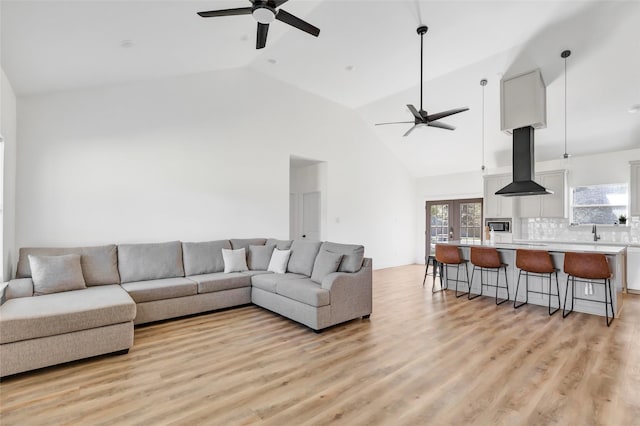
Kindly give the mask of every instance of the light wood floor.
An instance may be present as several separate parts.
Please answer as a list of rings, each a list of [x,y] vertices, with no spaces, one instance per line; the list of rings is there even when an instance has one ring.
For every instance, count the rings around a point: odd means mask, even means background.
[[[526,306],[516,311],[509,305],[495,306],[492,298],[456,299],[451,292],[431,295],[430,288],[422,289],[422,266],[410,266],[374,271],[374,309],[370,320],[358,320],[318,333],[257,307],[251,306],[137,328],[134,346],[128,355],[97,358],[8,378],[0,384],[1,425],[65,424],[273,424],[278,426],[308,424],[494,424],[631,425],[640,423],[640,296],[626,296],[622,315],[607,329],[604,318],[575,313],[563,320],[559,313],[549,318],[544,307]]]

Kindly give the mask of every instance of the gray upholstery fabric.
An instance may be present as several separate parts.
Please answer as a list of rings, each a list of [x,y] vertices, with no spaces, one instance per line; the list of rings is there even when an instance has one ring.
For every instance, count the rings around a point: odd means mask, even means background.
[[[231,244],[229,240],[217,240],[219,241],[197,242],[182,242],[184,266],[185,276],[206,274],[224,271],[224,264],[222,256],[222,249],[231,249]]]
[[[35,296],[84,289],[86,285],[82,274],[82,270],[80,260],[81,255],[75,254],[57,256],[44,256],[28,255],[29,259]]]
[[[33,286],[33,282],[31,278],[22,278],[9,281],[5,293],[6,300],[15,299],[13,298],[29,297],[33,296],[34,289]]]
[[[238,249],[245,248],[245,252],[248,252],[249,246],[252,245],[264,245],[267,239],[261,238],[254,238],[252,239],[231,239],[230,242],[233,250]]]
[[[314,307],[274,293],[270,293],[253,287],[251,295],[251,301],[256,305],[277,313],[287,318],[305,325],[315,330],[319,330],[333,325],[331,318],[332,305],[327,305],[319,307]]]
[[[248,251],[247,259],[247,263],[249,270],[267,270],[275,245],[250,245]]]
[[[265,245],[275,245],[277,249],[282,250],[289,250],[291,247],[293,241],[291,240],[281,240],[270,238],[266,241]]]
[[[361,269],[356,273],[350,273],[338,272],[328,275],[323,281],[321,287],[330,291],[331,297],[331,320],[333,325],[356,318],[371,314],[372,310],[372,262],[370,258],[365,258]]]
[[[313,271],[311,276],[311,280],[316,283],[320,284],[326,275],[337,271],[344,255],[337,253],[331,252],[321,249],[318,254],[314,263]]]
[[[220,272],[216,273],[191,276],[187,278],[197,283],[197,290],[198,294],[220,291],[251,286],[251,276],[239,272],[231,273],[225,273]]]
[[[127,291],[133,300],[137,303],[188,296],[197,294],[197,283],[187,278],[178,277],[176,278],[171,278],[133,282],[122,284],[122,288]]]
[[[184,272],[182,260],[182,244],[178,241],[171,242],[150,244],[123,244],[118,246],[118,266],[122,283],[178,277],[184,277]]]
[[[276,286],[279,281],[304,278],[306,277],[304,275],[291,273],[279,274],[269,273],[271,274],[266,274],[258,275],[251,277],[251,282],[253,287],[257,287],[269,292],[276,293]]]
[[[0,377],[76,360],[128,349],[133,345],[134,332],[133,321],[122,323],[33,339],[19,341],[0,345]]]
[[[364,246],[360,245],[339,244],[339,243],[324,242],[322,245],[321,250],[342,254],[344,255],[338,271],[343,272],[358,272],[361,268],[364,256]]]
[[[126,292],[118,285],[92,287],[69,292],[63,292],[36,297],[11,299],[0,307],[0,344],[55,335],[120,323],[133,321],[136,311],[136,305]]]
[[[331,300],[329,291],[307,278],[302,278],[304,279],[286,280],[279,281],[276,286],[276,293],[278,294],[305,304],[317,307],[322,306],[329,305]]]
[[[287,268],[287,272],[302,274],[308,277],[311,276],[314,263],[319,250],[322,243],[320,242],[301,240],[296,240],[292,243],[291,250],[291,254]]]
[[[252,271],[244,271],[241,273],[247,275],[250,277],[257,275],[268,274],[269,274],[273,273],[265,270],[254,270]]]
[[[19,256],[16,275],[17,278],[32,278],[28,255],[49,256],[56,256],[70,254],[77,254],[81,255],[82,272],[87,286],[116,284],[120,282],[120,278],[118,268],[117,247],[114,245],[107,245],[103,246],[66,248],[21,248],[19,251]]]

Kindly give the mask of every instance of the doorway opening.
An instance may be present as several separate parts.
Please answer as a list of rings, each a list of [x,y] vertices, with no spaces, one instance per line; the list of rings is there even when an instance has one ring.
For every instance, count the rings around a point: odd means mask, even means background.
[[[429,201],[426,202],[426,227],[425,252],[427,256],[435,254],[435,246],[437,242],[458,241],[465,244],[472,243],[480,243],[482,240],[482,215],[483,201],[481,197],[474,199],[447,200]]]
[[[290,222],[289,239],[305,239],[315,241],[325,240],[326,220],[326,191],[327,163],[319,160],[290,156]]]

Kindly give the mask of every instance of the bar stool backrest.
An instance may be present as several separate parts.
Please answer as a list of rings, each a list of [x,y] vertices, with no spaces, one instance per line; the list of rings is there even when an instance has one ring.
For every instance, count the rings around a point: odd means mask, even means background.
[[[553,273],[555,269],[551,256],[547,251],[536,250],[516,249],[516,266],[521,270],[534,273],[544,274]]]
[[[470,258],[472,264],[479,267],[488,268],[499,268],[502,264],[498,252],[495,248],[483,247],[471,247],[471,253]]]
[[[566,252],[564,259],[564,272],[579,278],[588,279],[607,279],[611,277],[611,274],[606,256],[604,254],[596,253],[582,253]]]
[[[463,263],[457,246],[450,245],[436,244],[435,249],[435,256],[437,261],[444,264],[458,264]]]

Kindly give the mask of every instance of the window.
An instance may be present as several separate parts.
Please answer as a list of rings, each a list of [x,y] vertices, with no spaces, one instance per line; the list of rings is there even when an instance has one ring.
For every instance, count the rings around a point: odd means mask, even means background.
[[[584,186],[572,188],[571,194],[572,214],[572,223],[579,224],[612,224],[616,223],[620,215],[627,215],[628,209],[628,184],[606,184],[604,185]]]
[[[439,242],[445,242],[451,240],[459,240],[463,243],[480,243],[482,236],[482,199],[470,199],[466,200],[450,200],[430,201],[426,203],[426,226],[427,230],[426,237],[426,250],[427,254],[433,254],[435,250],[435,244]]]

